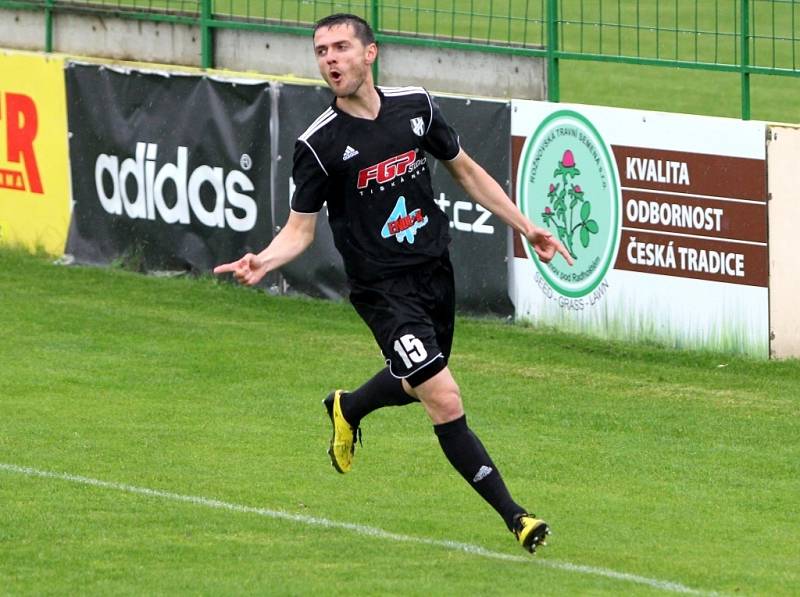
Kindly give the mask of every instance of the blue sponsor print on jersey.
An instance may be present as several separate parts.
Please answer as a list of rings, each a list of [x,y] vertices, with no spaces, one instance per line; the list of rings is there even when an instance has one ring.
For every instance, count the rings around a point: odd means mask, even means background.
[[[416,232],[428,223],[428,217],[423,215],[422,210],[418,208],[414,210],[409,214],[406,207],[406,201],[404,196],[400,196],[392,212],[381,230],[381,236],[386,239],[394,236],[399,243],[406,241],[410,244],[414,244]]]

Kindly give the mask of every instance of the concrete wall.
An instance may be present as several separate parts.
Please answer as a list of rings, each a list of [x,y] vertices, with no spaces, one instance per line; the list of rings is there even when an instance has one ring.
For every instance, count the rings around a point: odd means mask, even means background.
[[[86,56],[95,56],[120,60],[129,60],[195,66],[199,66],[201,54],[199,28],[183,25],[113,18],[108,18],[102,15],[57,14],[54,20],[53,50],[67,54]]]
[[[261,73],[277,75],[294,75],[298,77],[316,79],[320,78],[313,52],[311,37],[286,34],[277,34],[240,30],[217,30],[215,34],[215,67],[226,68],[242,71],[253,71]]]
[[[46,33],[44,13],[24,10],[18,11],[4,10],[0,9],[0,47],[24,50],[37,51],[44,50]]]
[[[769,206],[770,320],[771,341],[770,346],[771,356],[779,358],[800,358],[800,309],[797,304],[800,293],[800,269],[798,265],[797,246],[798,238],[797,227],[800,220],[800,190],[797,183],[797,172],[800,165],[800,129],[774,126],[769,129],[767,146]]]
[[[539,100],[546,99],[546,68],[544,60],[527,57],[432,48],[394,44],[383,47],[380,57],[380,83],[388,85],[407,85],[411,83],[433,90],[476,96]]]
[[[488,97],[528,99],[544,99],[546,91],[545,60],[496,54],[436,49],[385,43],[381,45],[379,83],[389,85],[421,85],[433,91]],[[56,13],[54,17],[53,51],[74,55],[192,66],[200,66],[200,36],[198,27],[117,18],[94,14]],[[319,75],[312,51],[310,37],[237,30],[215,30],[215,64],[217,68],[318,79]],[[0,10],[0,47],[43,51],[45,40],[44,15],[38,12]]]

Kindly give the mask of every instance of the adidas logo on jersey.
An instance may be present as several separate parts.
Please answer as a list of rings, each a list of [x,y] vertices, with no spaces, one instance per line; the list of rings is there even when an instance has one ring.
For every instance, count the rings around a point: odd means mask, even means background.
[[[358,155],[360,153],[359,152],[350,146],[348,145],[345,150],[342,158],[344,162]]]

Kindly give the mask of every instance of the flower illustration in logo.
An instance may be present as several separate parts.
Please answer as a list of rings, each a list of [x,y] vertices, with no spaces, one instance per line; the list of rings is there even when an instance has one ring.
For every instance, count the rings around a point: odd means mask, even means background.
[[[545,227],[563,244],[574,261],[572,266],[567,265],[565,258],[558,257],[543,264],[529,243],[523,242],[523,248],[545,282],[563,297],[579,298],[591,293],[604,279],[613,266],[618,250],[620,234],[621,195],[617,167],[609,147],[589,120],[583,115],[573,110],[557,109],[542,119],[523,145],[519,160],[517,182],[517,196],[520,208],[526,216]]]
[[[575,180],[581,173],[576,164],[573,152],[567,148],[552,176],[562,179],[550,183],[547,196],[550,206],[546,206],[541,216],[543,221],[548,228],[554,227],[560,240],[566,247],[573,259],[579,260],[575,250],[575,234],[579,234],[579,239],[583,248],[588,248],[591,241],[591,235],[598,233],[599,229],[598,223],[591,217],[592,205],[579,184],[575,184]]]

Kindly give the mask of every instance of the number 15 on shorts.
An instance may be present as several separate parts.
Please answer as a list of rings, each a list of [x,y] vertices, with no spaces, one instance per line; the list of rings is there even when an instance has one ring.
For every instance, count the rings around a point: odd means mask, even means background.
[[[412,368],[414,364],[420,364],[426,359],[428,355],[426,350],[421,341],[412,334],[406,334],[394,342],[393,348],[403,361],[404,365],[408,368]]]

